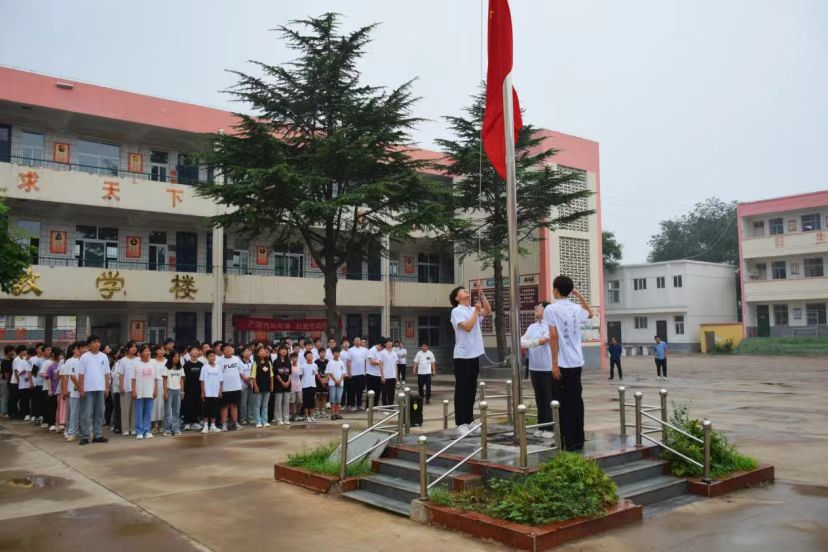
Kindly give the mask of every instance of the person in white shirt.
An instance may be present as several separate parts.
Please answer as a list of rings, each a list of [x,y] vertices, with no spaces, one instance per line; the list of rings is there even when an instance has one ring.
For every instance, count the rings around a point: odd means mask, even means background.
[[[479,281],[475,289],[479,299],[472,308],[471,303],[471,294],[462,286],[455,288],[449,295],[450,304],[454,307],[451,313],[451,325],[455,332],[455,344],[453,357],[455,381],[454,403],[455,411],[455,420],[458,435],[467,433],[474,420],[474,404],[477,391],[477,384],[479,372],[479,357],[485,353],[479,318],[491,314],[491,307],[481,289]]]
[[[253,410],[253,395],[252,390],[253,384],[250,378],[252,367],[254,362],[252,349],[249,347],[245,347],[242,352],[240,371],[240,376],[242,380],[242,385],[239,406],[239,420],[242,425],[252,424],[255,423],[255,414]]]
[[[239,357],[234,355],[234,347],[228,343],[223,345],[223,357],[216,361],[223,371],[221,410],[220,417],[223,431],[234,430],[242,430],[243,426],[239,425],[239,406],[241,399],[243,363]]]
[[[350,393],[351,379],[348,374],[347,367],[348,369],[349,355],[350,343],[347,338],[343,338],[341,342],[340,351],[340,360],[342,361],[345,372],[343,376],[344,378],[343,394],[340,405],[348,408],[348,398]]]
[[[419,397],[424,398],[425,404],[430,404],[432,380],[432,376],[436,375],[437,364],[435,356],[429,349],[429,343],[423,342],[419,351],[415,355],[413,362],[413,369],[414,373],[417,377]]]
[[[381,372],[382,364],[381,353],[384,349],[384,338],[381,338],[376,344],[368,350],[366,357],[366,384],[369,391],[374,390],[374,394],[375,406],[378,405],[382,396],[383,380]]]
[[[543,322],[544,309],[550,303],[544,302],[536,306],[535,311],[536,321],[529,326],[521,339],[521,347],[527,350],[527,356],[529,372],[534,392],[537,411],[537,419],[540,424],[552,422],[551,402],[553,398],[553,388],[551,354],[549,343],[549,326]],[[547,439],[554,437],[550,426],[544,426],[537,429],[535,437]]]
[[[134,407],[135,405],[132,395],[132,383],[135,368],[139,360],[137,356],[138,350],[137,344],[133,341],[129,341],[126,346],[126,355],[117,361],[115,368],[116,376],[119,380],[121,392],[120,400],[121,426],[122,435],[126,436],[133,435],[137,435],[136,430],[136,419]]]
[[[398,359],[397,364],[397,377],[400,382],[404,384],[405,383],[406,367],[406,359],[407,351],[403,345],[398,341],[394,342],[393,350],[396,355]]]
[[[86,445],[90,443],[103,443],[109,440],[103,436],[102,430],[105,414],[105,397],[109,394],[110,386],[110,369],[109,358],[101,349],[101,339],[95,335],[90,335],[87,340],[90,349],[79,358],[79,390],[81,398],[81,425],[79,445]]]
[[[67,351],[67,359],[62,368],[62,390],[65,400],[68,400],[68,407],[67,418],[68,422],[65,436],[68,442],[72,442],[78,439],[80,431],[81,399],[78,389],[79,383],[79,374],[80,358],[86,351],[86,343],[82,342],[73,343]]]
[[[382,396],[383,405],[393,405],[395,402],[396,380],[398,360],[397,354],[393,350],[391,338],[386,338],[384,343],[385,347],[380,353],[380,359],[382,363],[381,370]]]
[[[212,349],[207,351],[204,356],[206,363],[202,366],[199,377],[201,384],[201,397],[204,402],[206,419],[202,429],[202,433],[214,432],[221,432],[216,425],[219,409],[219,402],[222,396],[223,380],[223,371],[222,367],[216,364],[216,352]]]
[[[318,369],[313,359],[313,355],[311,351],[305,351],[304,356],[304,362],[300,363],[301,372],[302,402],[306,422],[315,423],[316,421],[314,417],[315,411],[315,406]]]
[[[362,339],[358,336],[354,338],[353,347],[349,348],[346,366],[348,375],[350,379],[349,392],[346,402],[352,411],[363,410],[363,395],[366,384],[366,362],[368,350],[362,346]]]
[[[571,277],[560,275],[553,282],[553,291],[556,301],[544,309],[543,323],[549,326],[553,388],[553,397],[560,402],[561,431],[564,448],[571,451],[582,449],[584,442],[584,405],[582,396],[581,373],[584,362],[581,341],[580,325],[593,316],[587,300],[575,289]],[[572,293],[581,305],[576,304],[568,298]]]
[[[164,383],[163,401],[164,399],[164,413],[163,436],[179,436],[182,434],[180,429],[181,415],[181,401],[184,390],[185,380],[184,371],[181,361],[181,356],[179,352],[173,351],[170,356],[162,373]]]
[[[17,380],[17,400],[19,405],[18,409],[19,415],[24,421],[31,421],[30,409],[30,405],[32,381],[32,366],[28,359],[29,351],[25,345],[21,345],[16,348],[17,355],[14,359],[12,364],[13,378]]]
[[[163,422],[165,413],[164,410],[164,391],[166,386],[166,382],[164,375],[167,363],[167,349],[166,345],[158,345],[153,350],[154,356],[151,360],[155,365],[157,371],[162,377],[157,382],[157,388],[156,399],[153,403],[152,414],[152,423],[151,432],[152,434],[160,432]]]
[[[140,440],[154,438],[151,429],[151,420],[155,402],[164,400],[158,396],[158,382],[163,382],[162,365],[154,359],[150,359],[151,349],[149,345],[142,345],[139,350],[140,358],[134,367],[131,388],[131,395],[135,402],[136,424],[136,439]],[[161,350],[163,355],[164,347],[158,347],[156,351]]]
[[[339,348],[334,346],[332,350],[332,360],[329,361],[326,367],[326,375],[328,379],[328,399],[331,405],[331,420],[339,420],[343,419],[339,413],[341,407],[346,371],[343,361],[341,359],[341,352]]]

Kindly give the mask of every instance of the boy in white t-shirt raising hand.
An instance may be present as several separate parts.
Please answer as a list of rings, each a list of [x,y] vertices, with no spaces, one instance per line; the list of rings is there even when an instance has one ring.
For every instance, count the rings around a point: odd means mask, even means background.
[[[553,293],[556,301],[544,308],[543,322],[549,326],[553,383],[553,399],[560,402],[560,413],[561,431],[564,447],[568,450],[579,450],[583,448],[584,440],[584,405],[582,397],[581,372],[584,362],[581,341],[580,325],[593,316],[588,301],[575,289],[571,277],[560,275],[553,282]],[[569,297],[572,293],[581,305],[572,302]]]

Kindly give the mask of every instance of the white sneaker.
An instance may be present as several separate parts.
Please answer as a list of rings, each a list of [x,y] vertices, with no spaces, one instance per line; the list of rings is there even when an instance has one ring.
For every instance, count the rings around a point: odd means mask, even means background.
[[[456,431],[457,435],[459,436],[465,434],[469,431],[469,426],[465,424],[460,424],[462,425],[457,426]]]
[[[125,437],[130,437],[128,436],[133,435],[129,432],[124,432],[121,434]]]
[[[664,375],[662,379],[664,379],[662,380],[666,382],[667,381],[667,377],[665,376]]]
[[[56,430],[56,426],[53,425],[49,427],[49,431],[51,432],[55,432]]]
[[[190,424],[185,424],[183,427],[183,431],[189,431],[191,428]]]
[[[144,438],[144,436],[140,434],[136,436],[136,439],[139,440],[143,440]]]
[[[540,430],[538,430],[533,433],[533,437],[538,438],[543,438],[543,434],[544,432]]]
[[[326,402],[325,404],[325,408],[328,409],[332,406],[331,405],[330,402]]]
[[[203,426],[199,423],[195,423],[190,426],[192,430],[199,430],[203,429],[203,427],[207,427],[206,423],[204,426]]]
[[[281,426],[285,424],[285,422],[281,420],[278,420],[277,425],[277,426]]]
[[[237,423],[236,429],[238,430],[242,430],[245,428],[242,425],[238,424]]]
[[[41,423],[41,428],[45,429],[49,428],[49,425],[45,423]]]
[[[209,432],[213,433],[217,433],[222,431],[222,429],[220,429],[214,425],[213,425],[211,426],[210,427]]]
[[[307,421],[309,421],[311,423],[317,423],[316,417],[312,416],[310,417],[309,417]]]
[[[292,423],[288,420],[283,422],[283,425],[286,425],[288,426]]]
[[[201,433],[206,434],[209,432],[209,428],[206,426],[205,426],[201,429]]]
[[[264,426],[260,423],[258,423],[254,426],[257,428],[261,428]]]
[[[32,419],[30,415],[28,415],[24,417],[24,421],[31,421],[31,419]]]
[[[154,438],[154,435],[150,432],[148,432],[144,434],[145,439],[150,439]]]
[[[547,431],[543,431],[541,437],[544,439],[553,439],[554,437],[554,433],[552,432]]]
[[[265,427],[270,427],[271,425],[270,423],[266,422],[262,425]]]

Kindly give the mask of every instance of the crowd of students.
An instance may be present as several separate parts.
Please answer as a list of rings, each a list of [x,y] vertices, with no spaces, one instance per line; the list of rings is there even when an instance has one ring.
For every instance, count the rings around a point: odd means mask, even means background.
[[[343,409],[354,412],[366,409],[367,390],[374,390],[379,404],[392,404],[397,383],[405,381],[407,350],[399,343],[383,337],[372,347],[357,337],[338,342],[331,338],[324,347],[320,339],[286,339],[277,343],[255,343],[239,347],[220,341],[196,344],[178,351],[172,338],[159,345],[130,342],[118,349],[102,344],[100,337],[91,334],[88,339],[70,344],[65,350],[40,343],[34,346],[5,346],[0,374],[7,397],[0,397],[0,415],[28,422],[82,444],[108,442],[103,430],[143,440],[158,434],[177,437],[187,430],[205,433],[239,430],[250,424],[256,427],[287,426],[294,422],[315,423],[320,416],[340,421]],[[425,342],[414,358],[413,373],[417,375],[419,394],[428,403],[431,397],[431,378],[436,375],[437,361]]]

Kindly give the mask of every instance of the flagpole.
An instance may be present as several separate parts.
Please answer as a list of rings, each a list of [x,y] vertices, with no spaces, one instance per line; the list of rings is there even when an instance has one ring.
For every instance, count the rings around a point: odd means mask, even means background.
[[[506,174],[507,186],[506,190],[509,268],[510,322],[510,331],[512,374],[512,417],[513,423],[517,423],[518,418],[518,406],[523,403],[520,357],[519,285],[518,262],[516,175],[512,84],[510,72],[503,81],[503,111],[504,121]],[[518,432],[514,431],[514,438],[517,439]]]

